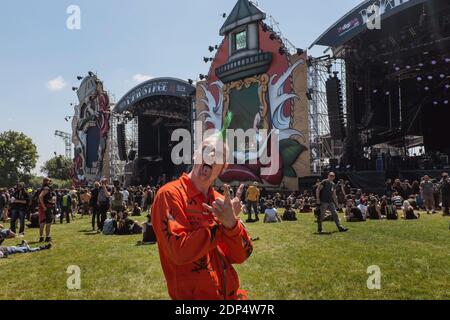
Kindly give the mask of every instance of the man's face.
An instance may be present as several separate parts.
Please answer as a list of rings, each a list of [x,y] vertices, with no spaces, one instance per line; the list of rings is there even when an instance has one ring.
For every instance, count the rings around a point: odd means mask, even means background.
[[[226,152],[223,141],[219,139],[211,139],[205,141],[202,145],[202,149],[197,151],[194,157],[194,165],[192,173],[195,177],[204,183],[212,184],[219,176],[226,167]]]
[[[424,179],[427,183],[428,182],[430,178],[428,177],[430,176],[425,176]]]
[[[334,181],[336,177],[335,174],[331,173],[328,175],[328,179],[331,181]]]

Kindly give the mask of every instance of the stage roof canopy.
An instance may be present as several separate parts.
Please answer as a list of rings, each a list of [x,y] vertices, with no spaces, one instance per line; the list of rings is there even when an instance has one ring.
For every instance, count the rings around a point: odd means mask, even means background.
[[[384,20],[405,10],[411,7],[431,0],[367,0],[356,7],[339,20],[332,26],[313,43],[310,48],[316,45],[326,46],[336,48],[341,46],[353,38],[367,30],[369,30],[368,25],[368,15],[370,20],[372,13],[368,11],[371,6],[375,5],[380,8],[381,21],[381,25]]]
[[[114,110],[117,113],[123,113],[131,110],[133,106],[148,98],[157,96],[180,97],[187,97],[195,95],[195,87],[191,85],[187,82],[176,78],[155,78],[140,84],[128,92],[117,104]]]

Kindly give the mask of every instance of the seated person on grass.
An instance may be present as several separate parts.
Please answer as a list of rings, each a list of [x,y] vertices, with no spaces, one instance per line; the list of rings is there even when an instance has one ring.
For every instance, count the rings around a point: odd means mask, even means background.
[[[386,204],[384,207],[383,205],[382,214],[385,215],[387,220],[398,220],[399,217],[398,216],[397,207],[394,205],[393,204],[391,199],[387,198],[386,200]]]
[[[142,227],[143,229],[143,239],[141,244],[143,245],[147,245],[154,244],[157,242],[156,237],[151,220],[151,214],[149,214],[145,217],[147,217],[147,221],[143,223]]]
[[[369,219],[374,220],[381,220],[382,218],[380,207],[377,202],[377,200],[374,196],[370,199],[370,203],[367,209],[367,211]]]
[[[365,220],[367,217],[367,208],[366,203],[364,199],[360,199],[359,203],[357,207],[361,212]]]
[[[9,229],[4,228],[4,226],[0,224],[0,244],[2,244],[3,243],[5,239],[11,239],[16,237],[17,235]]]
[[[116,234],[118,229],[117,220],[117,213],[114,211],[112,211],[110,215],[111,216],[109,219],[105,220],[103,228],[103,234],[106,235],[112,235]]]
[[[282,218],[283,221],[297,221],[296,214],[295,210],[294,209],[293,210],[291,205],[287,205],[285,209],[285,211]]]
[[[404,217],[402,217],[406,220],[415,220],[420,218],[420,214],[416,215],[414,212],[414,208],[411,205],[409,201],[404,201],[403,207]]]
[[[16,254],[31,253],[50,249],[53,245],[50,243],[44,246],[42,246],[35,248],[31,248],[25,240],[23,240],[21,245],[20,246],[16,246],[6,247],[0,246],[0,259],[3,258],[8,258],[9,255]]]
[[[38,228],[40,227],[39,218],[39,214],[40,213],[36,212],[30,215],[30,224],[27,225],[28,228]]]
[[[281,220],[276,209],[273,206],[273,202],[271,201],[270,200],[267,204],[267,209],[266,207],[265,214],[264,223],[276,223],[281,222]]]
[[[356,205],[353,199],[348,199],[346,203],[345,212],[345,217],[347,222],[364,222],[365,218],[360,210]]]
[[[139,223],[128,218],[128,215],[125,211],[123,214],[123,219],[120,220],[118,224],[118,228],[117,233],[119,235],[124,235],[141,234],[142,232],[142,228],[140,224]]]
[[[142,210],[138,205],[138,203],[134,203],[132,211],[132,216],[141,216]]]

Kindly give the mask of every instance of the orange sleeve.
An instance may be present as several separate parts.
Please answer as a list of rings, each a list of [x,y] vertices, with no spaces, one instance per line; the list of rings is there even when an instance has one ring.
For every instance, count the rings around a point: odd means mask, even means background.
[[[182,206],[182,197],[175,191],[167,190],[158,193],[156,197],[152,210],[152,218],[154,230],[160,247],[174,264],[179,265],[183,265],[197,261],[203,257],[210,251],[217,246],[217,242],[216,233],[219,227],[217,223],[206,224],[194,230],[187,218]]]
[[[253,245],[251,240],[246,229],[239,220],[235,228],[231,230],[225,229],[222,225],[221,230],[221,234],[219,246],[220,247],[231,264],[240,264],[246,261],[251,255],[253,251]]]

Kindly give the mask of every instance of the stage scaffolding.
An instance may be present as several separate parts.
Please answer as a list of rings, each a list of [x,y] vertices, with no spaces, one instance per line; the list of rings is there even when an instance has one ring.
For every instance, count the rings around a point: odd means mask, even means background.
[[[343,142],[332,139],[330,132],[326,87],[326,82],[329,77],[334,74],[341,80],[344,105],[344,114],[346,115],[347,111],[346,106],[346,79],[345,64],[344,60],[334,58],[328,55],[320,57],[309,57],[308,62],[308,76],[309,102],[310,123],[311,163],[311,173],[321,175],[323,171],[327,169],[331,159],[340,159],[343,153]]]
[[[132,149],[137,151],[138,145],[138,121],[137,117],[133,117],[131,113],[126,112],[121,114],[115,113],[113,109],[112,115],[110,119],[110,149],[109,147],[110,155],[110,178],[111,182],[116,181],[121,181],[125,176],[125,169],[127,162],[120,159],[119,154],[119,150],[117,138],[117,125],[124,122],[125,126],[126,147],[127,155]]]

